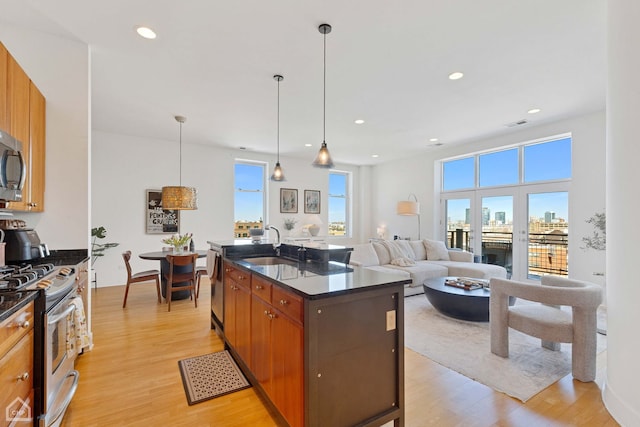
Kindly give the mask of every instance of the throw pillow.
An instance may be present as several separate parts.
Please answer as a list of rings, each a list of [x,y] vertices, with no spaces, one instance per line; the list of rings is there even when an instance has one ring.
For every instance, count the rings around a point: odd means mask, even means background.
[[[416,256],[411,246],[409,241],[405,240],[394,240],[393,242],[400,248],[406,258],[408,258],[412,260],[416,260]]]
[[[380,265],[383,265],[390,264],[391,260],[391,258],[389,252],[385,246],[380,243],[374,242],[373,241],[373,246],[378,258]]]
[[[370,266],[379,265],[379,261],[376,253],[374,249],[372,244],[360,244],[358,245],[354,245],[351,257],[352,260],[357,261],[364,267]]]
[[[450,261],[449,253],[446,247],[443,242],[426,239],[424,239],[424,244],[426,251],[427,259],[432,261],[441,260]]]
[[[415,255],[415,259],[416,261],[423,260],[427,259],[427,256],[425,246],[422,240],[416,240],[414,241],[409,241],[409,243]]]

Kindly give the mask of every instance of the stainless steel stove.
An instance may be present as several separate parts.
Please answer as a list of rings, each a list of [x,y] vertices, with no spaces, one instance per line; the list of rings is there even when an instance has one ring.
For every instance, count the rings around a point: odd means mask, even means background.
[[[75,283],[75,279],[74,274],[76,270],[72,267],[57,267],[52,264],[45,263],[39,264],[8,265],[4,267],[0,267],[0,294],[6,294],[12,292],[27,291],[39,289],[44,289],[46,298],[46,308],[47,310],[60,299],[73,290]]]

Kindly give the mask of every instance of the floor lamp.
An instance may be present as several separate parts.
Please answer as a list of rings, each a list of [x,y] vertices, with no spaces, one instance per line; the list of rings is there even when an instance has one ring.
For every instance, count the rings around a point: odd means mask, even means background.
[[[418,240],[421,240],[420,229],[420,205],[415,194],[411,193],[406,201],[399,201],[397,204],[397,214],[405,216],[417,216],[418,222]],[[412,196],[416,200],[414,201],[410,200]]]

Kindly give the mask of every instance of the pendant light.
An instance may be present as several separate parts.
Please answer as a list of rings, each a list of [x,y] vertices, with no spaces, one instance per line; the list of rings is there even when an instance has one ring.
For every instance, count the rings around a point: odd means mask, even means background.
[[[186,120],[186,118],[182,116],[175,116],[175,120],[180,123],[180,152],[179,161],[180,179],[179,186],[166,186],[162,188],[162,208],[169,210],[193,210],[197,209],[197,193],[195,187],[183,187],[181,184],[182,148],[182,125]]]
[[[285,78],[280,75],[274,75],[273,78],[278,82],[277,85],[277,161],[273,173],[270,178],[273,181],[286,181],[284,174],[279,161],[279,98],[280,100],[279,94],[279,90],[280,82]]]
[[[331,156],[327,147],[325,135],[326,131],[326,35],[331,32],[332,28],[329,24],[323,24],[318,27],[319,32],[324,35],[324,51],[323,62],[324,66],[323,71],[323,142],[316,158],[313,162],[313,166],[323,168],[332,168],[334,165]]]

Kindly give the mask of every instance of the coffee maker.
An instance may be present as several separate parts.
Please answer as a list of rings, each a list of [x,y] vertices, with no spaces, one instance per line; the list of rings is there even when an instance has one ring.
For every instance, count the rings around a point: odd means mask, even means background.
[[[49,256],[50,253],[47,245],[41,242],[37,232],[33,229],[22,228],[24,229],[4,229],[6,246],[5,249],[5,259],[7,264],[16,263],[28,262]]]

